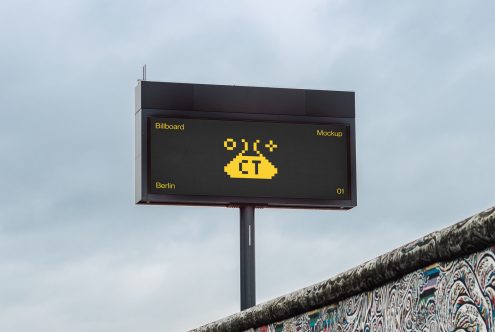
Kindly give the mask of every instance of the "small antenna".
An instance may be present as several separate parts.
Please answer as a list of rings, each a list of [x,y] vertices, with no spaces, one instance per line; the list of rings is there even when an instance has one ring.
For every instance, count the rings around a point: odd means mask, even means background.
[[[143,81],[146,81],[146,64],[144,64],[143,67]]]

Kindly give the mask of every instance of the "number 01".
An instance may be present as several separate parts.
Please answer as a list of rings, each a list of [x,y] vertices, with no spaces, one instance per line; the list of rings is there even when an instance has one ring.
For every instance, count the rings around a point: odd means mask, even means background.
[[[338,195],[343,195],[345,192],[344,188],[338,188],[337,187],[336,192]]]

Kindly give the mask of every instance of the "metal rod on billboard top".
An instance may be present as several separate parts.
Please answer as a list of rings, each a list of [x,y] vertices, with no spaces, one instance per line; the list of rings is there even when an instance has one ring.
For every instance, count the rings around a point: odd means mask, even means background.
[[[241,299],[241,311],[247,309],[256,305],[255,271],[255,210],[254,205],[245,205],[240,207],[240,277]]]

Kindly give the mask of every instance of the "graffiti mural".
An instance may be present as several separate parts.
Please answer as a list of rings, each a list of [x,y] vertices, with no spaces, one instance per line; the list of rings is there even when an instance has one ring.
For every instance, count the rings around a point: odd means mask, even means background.
[[[357,331],[372,332],[411,331],[434,332],[486,332],[495,331],[495,246],[488,249],[454,261],[438,263],[406,275],[396,281],[370,291],[362,293],[321,309],[313,311],[279,322],[257,328],[256,332],[344,332]]]

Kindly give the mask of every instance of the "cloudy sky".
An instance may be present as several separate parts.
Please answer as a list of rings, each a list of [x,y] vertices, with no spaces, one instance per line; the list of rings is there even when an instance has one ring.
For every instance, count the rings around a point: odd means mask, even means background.
[[[262,302],[325,279],[430,232],[449,225],[495,204],[495,31],[495,2],[481,1],[245,1],[18,1],[0,0],[0,331],[184,331],[239,311],[239,265],[238,210],[225,208],[134,206],[133,92],[143,64],[148,64],[148,80],[356,91],[358,207],[346,212],[270,209],[257,210],[257,300]]]

